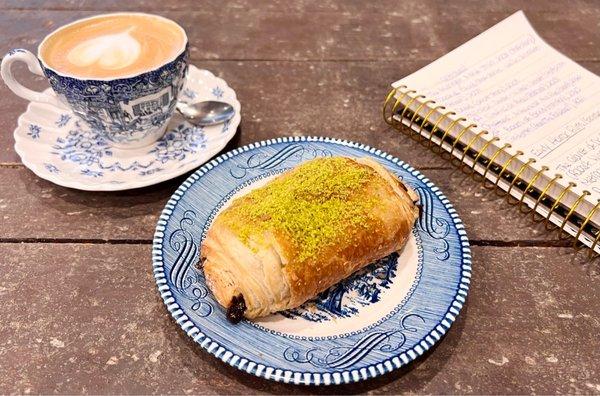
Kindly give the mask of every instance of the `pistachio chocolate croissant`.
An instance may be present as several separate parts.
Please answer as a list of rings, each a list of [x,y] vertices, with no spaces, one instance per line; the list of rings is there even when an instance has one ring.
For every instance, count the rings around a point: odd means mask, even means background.
[[[264,185],[236,199],[215,218],[201,247],[201,260],[207,284],[219,303],[226,309],[228,318],[234,323],[243,317],[254,318],[298,306],[370,263],[402,248],[407,240],[418,214],[417,195],[377,162],[367,158],[330,157],[310,160],[278,176]]]

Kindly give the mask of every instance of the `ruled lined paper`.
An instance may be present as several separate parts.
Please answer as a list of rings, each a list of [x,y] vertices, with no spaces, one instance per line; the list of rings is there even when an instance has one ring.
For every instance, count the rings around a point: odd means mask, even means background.
[[[590,190],[596,197],[600,197],[600,78],[552,48],[536,33],[522,12],[518,12],[431,64],[394,84],[405,84],[450,109],[524,152],[526,156],[537,159],[539,164],[547,164],[577,183],[581,188]]]

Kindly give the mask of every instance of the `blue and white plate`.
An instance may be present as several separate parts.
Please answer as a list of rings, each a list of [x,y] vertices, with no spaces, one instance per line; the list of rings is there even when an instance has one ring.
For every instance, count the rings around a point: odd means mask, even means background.
[[[227,153],[206,164],[183,183],[168,202],[158,221],[153,246],[153,267],[158,289],[169,311],[185,332],[210,353],[236,368],[266,379],[297,384],[335,384],[359,381],[386,373],[407,364],[426,352],[447,332],[465,302],[471,276],[471,257],[467,237],[458,215],[440,191],[420,173],[401,161],[376,149],[355,143],[326,138],[278,138],[253,144]],[[257,320],[231,324],[207,287],[202,271],[196,267],[201,243],[215,215],[233,198],[263,184],[270,178],[307,160],[323,156],[372,157],[415,189],[423,206],[423,211],[405,248],[367,267],[300,307]]]
[[[164,136],[154,144],[138,149],[118,149],[113,147],[73,114],[69,109],[41,103],[31,102],[26,111],[19,118],[17,127],[14,132],[15,148],[25,166],[41,177],[59,185],[83,190],[100,191],[124,190],[152,185],[181,175],[203,164],[220,151],[235,134],[240,121],[240,104],[234,91],[221,79],[209,72],[190,65],[180,100],[191,102],[217,99],[231,104],[237,112],[228,123],[206,127],[195,127],[176,114],[172,118]]]

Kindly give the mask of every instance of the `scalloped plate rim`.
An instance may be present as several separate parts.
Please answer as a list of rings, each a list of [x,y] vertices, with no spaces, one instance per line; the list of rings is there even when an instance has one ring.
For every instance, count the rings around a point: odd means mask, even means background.
[[[208,162],[186,179],[176,190],[166,204],[159,217],[154,235],[152,249],[152,268],[158,290],[169,312],[181,328],[204,350],[225,363],[240,370],[264,379],[296,385],[335,385],[353,383],[377,377],[395,370],[418,358],[427,350],[441,340],[454,322],[466,300],[471,280],[472,263],[470,246],[463,224],[452,205],[441,191],[427,178],[413,167],[391,155],[367,145],[335,138],[311,136],[297,136],[270,139],[257,142],[232,150]],[[313,371],[297,372],[285,371],[278,367],[265,370],[265,366],[242,356],[235,355],[224,345],[219,344],[206,336],[189,319],[175,299],[165,278],[162,248],[164,233],[171,215],[175,212],[178,203],[188,189],[209,170],[236,155],[258,147],[287,142],[321,142],[337,144],[359,149],[395,163],[423,182],[438,197],[450,216],[457,233],[461,256],[459,280],[453,298],[440,322],[436,324],[430,332],[408,350],[366,369],[320,373]],[[402,361],[398,357],[409,354],[409,361]],[[424,350],[421,346],[424,342],[428,346]]]

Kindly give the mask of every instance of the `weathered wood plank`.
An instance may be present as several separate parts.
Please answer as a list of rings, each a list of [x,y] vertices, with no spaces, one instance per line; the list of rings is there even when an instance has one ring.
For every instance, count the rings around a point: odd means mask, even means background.
[[[555,248],[474,248],[474,276],[467,305],[443,341],[426,356],[407,368],[364,383],[330,388],[293,387],[266,381],[238,371],[213,358],[190,340],[171,318],[158,296],[151,271],[149,246],[130,245],[44,244],[0,244],[0,298],[4,319],[0,323],[0,393],[204,393],[209,394],[258,393],[436,393],[513,394],[536,393],[597,393],[600,388],[598,361],[600,357],[600,324],[597,319],[600,315],[598,272],[573,256],[571,250]]]
[[[419,149],[405,139],[390,132],[383,132],[387,127],[381,117],[381,105],[391,82],[419,67],[415,62],[398,64],[390,62],[385,63],[357,62],[348,63],[328,62],[241,62],[200,61],[195,64],[199,67],[209,69],[223,78],[235,89],[242,106],[242,115],[240,144],[281,136],[300,135],[330,136],[359,141],[389,150],[401,150],[405,159],[418,167],[427,166],[449,166],[446,162]],[[26,109],[26,102],[12,94],[4,84],[0,84],[0,132],[0,162],[19,162],[18,154],[14,153],[12,132],[17,125],[17,118]],[[25,82],[35,80],[28,76],[24,67],[19,74]],[[45,84],[38,78],[31,86],[40,89]]]
[[[216,10],[217,3],[194,10],[173,11],[165,10],[159,13],[179,22],[187,31],[190,39],[192,56],[197,59],[298,60],[379,60],[386,59],[433,60],[485,30],[517,10],[517,6],[499,6],[495,8],[448,6],[443,2],[423,2],[415,0],[377,9],[372,4],[366,11],[355,5],[352,11],[311,12],[300,8],[291,11],[289,6],[267,9],[259,7],[223,7]],[[546,40],[568,56],[578,60],[600,60],[600,30],[596,28],[600,15],[600,7],[575,7],[571,3],[560,12],[547,12],[538,6],[530,8],[528,15],[533,25]],[[3,42],[3,48],[18,47],[34,48],[47,33],[68,22],[99,13],[95,11],[64,10],[37,12],[26,12],[18,10],[5,10],[0,15],[0,36]]]
[[[381,105],[390,83],[422,67],[425,63],[421,61],[377,62],[295,62],[197,61],[195,65],[212,71],[227,81],[236,91],[242,106],[242,116],[240,144],[281,136],[300,135],[323,135],[362,142],[393,153],[399,153],[402,158],[416,167],[449,167],[448,163],[429,153],[404,137],[385,130],[386,126],[381,117]],[[14,151],[12,132],[16,126],[18,116],[25,111],[26,102],[12,94],[4,84],[0,84],[0,163],[20,162],[18,156]],[[41,78],[35,79],[19,68],[18,76],[29,82],[32,88],[41,89],[46,85]],[[600,62],[582,62],[583,66],[600,75]]]
[[[0,393],[367,393],[599,393],[600,315],[599,263],[587,264],[569,248],[474,247],[474,281],[468,304],[446,339],[425,358],[406,369],[359,385],[324,389],[290,387],[257,379],[227,366],[198,348],[172,321],[157,295],[151,273],[149,242],[160,208],[184,177],[157,186],[123,193],[86,193],[58,187],[39,179],[21,166],[1,166],[19,161],[12,147],[12,131],[26,104],[0,84],[0,271],[0,303],[4,308],[0,331]],[[325,0],[321,2],[237,0],[231,2],[146,0],[129,4],[120,1],[4,0],[0,2],[0,41],[3,52],[15,46],[33,49],[45,34],[65,23],[86,15],[127,9],[160,13],[181,22],[190,33],[193,63],[216,72],[235,88],[244,108],[241,133],[232,146],[273,137],[296,134],[325,135],[354,140],[380,147],[418,167],[447,194],[464,220],[471,239],[501,241],[530,240],[545,244],[554,239],[498,198],[448,168],[448,164],[385,127],[378,110],[389,83],[413,71],[522,8],[543,37],[567,55],[581,61],[600,60],[600,6],[592,0],[474,2],[469,0],[448,2],[424,0],[370,2]],[[116,240],[119,244],[5,243],[6,240],[70,240]],[[599,75],[600,62],[581,62]],[[37,88],[45,86],[41,80],[27,79]]]
[[[504,12],[512,12],[521,9],[527,12],[540,11],[557,13],[564,12],[581,12],[595,6],[594,0],[556,0],[549,2],[524,2],[520,0],[507,0],[500,2],[490,3],[484,0],[456,0],[452,2],[445,2],[441,0],[409,0],[405,1],[393,0],[382,0],[375,2],[365,2],[357,0],[339,2],[335,0],[311,1],[300,1],[292,2],[284,0],[273,0],[267,3],[260,0],[234,0],[227,2],[226,8],[245,10],[259,8],[266,11],[318,13],[319,12],[339,13],[350,12],[377,12],[394,11],[398,6],[415,13],[436,9],[445,9],[449,11],[479,12],[484,5],[487,11]],[[142,0],[133,4],[125,3],[119,0],[107,0],[100,2],[92,0],[2,0],[0,4],[0,9],[27,10],[86,10],[109,11],[151,11],[170,10],[177,11],[200,10],[214,12],[222,12],[224,7],[221,1],[215,0],[198,2],[194,0],[181,0],[174,2],[167,2],[160,0]]]
[[[151,187],[131,191],[110,193],[91,193],[64,188],[43,180],[24,168],[0,169],[0,189],[3,193],[0,199],[0,217],[2,224],[0,231],[0,239],[37,239],[124,240],[151,241],[157,219],[164,205],[172,193],[184,179],[183,177]],[[427,169],[422,172],[437,185],[454,205],[465,224],[469,238],[476,240],[517,241],[522,240],[555,241],[557,236],[547,232],[494,194],[457,171],[442,169]],[[403,158],[402,152],[391,152]]]

